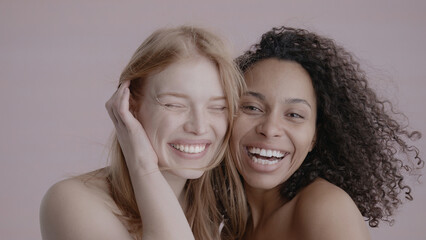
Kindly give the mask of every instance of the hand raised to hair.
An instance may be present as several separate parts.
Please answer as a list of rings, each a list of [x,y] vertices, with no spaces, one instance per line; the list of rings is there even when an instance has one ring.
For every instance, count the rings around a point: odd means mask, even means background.
[[[129,89],[130,81],[122,82],[122,84],[109,100],[105,104],[109,114],[115,126],[118,140],[122,149],[128,168],[136,200],[143,224],[143,239],[194,239],[192,232],[177,198],[171,187],[165,179],[158,167],[158,158],[146,133],[142,125],[130,111],[129,106],[130,93]]]
[[[130,80],[121,84],[117,90],[106,103],[105,106],[112,121],[113,121],[119,143],[125,157],[129,172],[132,171],[142,171],[141,174],[152,172],[158,170],[158,158],[142,125],[129,110],[130,89],[129,91]]]

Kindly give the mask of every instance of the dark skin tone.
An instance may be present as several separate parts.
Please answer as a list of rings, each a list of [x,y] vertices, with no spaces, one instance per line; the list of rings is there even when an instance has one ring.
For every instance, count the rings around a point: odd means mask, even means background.
[[[274,59],[266,59],[254,64],[251,69],[247,70],[245,75],[248,91],[241,101],[240,113],[235,121],[233,132],[232,145],[241,156],[236,164],[245,181],[245,189],[251,212],[248,228],[245,237],[247,239],[359,239],[370,239],[367,227],[360,213],[351,198],[342,190],[336,186],[322,179],[318,179],[303,189],[290,201],[282,198],[279,194],[279,186],[289,178],[299,167],[310,150],[314,147],[316,130],[316,98],[309,74],[298,64],[293,62]]]

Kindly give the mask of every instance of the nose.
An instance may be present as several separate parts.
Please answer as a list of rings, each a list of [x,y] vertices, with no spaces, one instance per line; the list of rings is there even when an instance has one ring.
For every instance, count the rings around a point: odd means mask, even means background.
[[[284,133],[284,127],[282,122],[281,121],[281,117],[274,113],[270,113],[269,115],[265,116],[265,118],[257,125],[256,130],[257,133],[264,136],[268,138],[272,138],[281,137]]]
[[[184,130],[187,132],[197,135],[201,135],[207,132],[207,119],[204,115],[204,111],[200,109],[193,109],[190,113],[187,120],[184,125]]]

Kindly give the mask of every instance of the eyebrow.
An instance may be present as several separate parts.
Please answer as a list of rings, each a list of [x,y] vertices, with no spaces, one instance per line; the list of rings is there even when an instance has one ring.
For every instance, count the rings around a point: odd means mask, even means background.
[[[287,98],[286,100],[285,98],[285,103],[288,104],[297,104],[299,103],[307,105],[308,107],[312,109],[311,105],[305,99],[295,98]],[[245,96],[252,96],[262,101],[265,101],[266,97],[262,94],[257,92],[250,91],[246,91],[248,92],[244,93]]]
[[[247,95],[252,96],[259,99],[260,100],[264,101],[266,99],[264,95],[260,93],[251,91],[248,91],[245,93],[244,94],[246,97]]]
[[[308,107],[312,109],[311,105],[305,100],[304,99],[294,98],[288,98],[290,99],[286,99],[285,102],[285,103],[292,104],[297,104],[299,103],[307,105]]]
[[[189,99],[190,97],[188,95],[174,92],[167,92],[158,94],[157,95],[156,97],[159,98],[167,96],[171,96],[180,98]],[[213,97],[212,97],[208,100],[211,101],[226,100],[226,97],[224,96],[215,96]]]
[[[158,94],[157,95],[156,97],[159,98],[167,96],[171,96],[181,98],[188,98],[188,96],[187,95],[173,92],[167,92]]]

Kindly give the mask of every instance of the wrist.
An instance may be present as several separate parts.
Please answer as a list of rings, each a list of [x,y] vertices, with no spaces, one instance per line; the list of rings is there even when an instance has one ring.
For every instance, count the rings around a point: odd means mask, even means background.
[[[141,157],[135,156],[133,156],[129,158],[125,157],[126,164],[129,172],[136,173],[134,174],[142,175],[153,172],[158,171],[159,171],[158,163],[152,159],[148,160],[146,156],[139,156]]]
[[[153,165],[153,166],[133,167],[128,168],[129,174],[132,176],[138,177],[142,177],[154,174],[155,173],[160,173],[161,175],[161,172],[158,166],[157,165]]]

